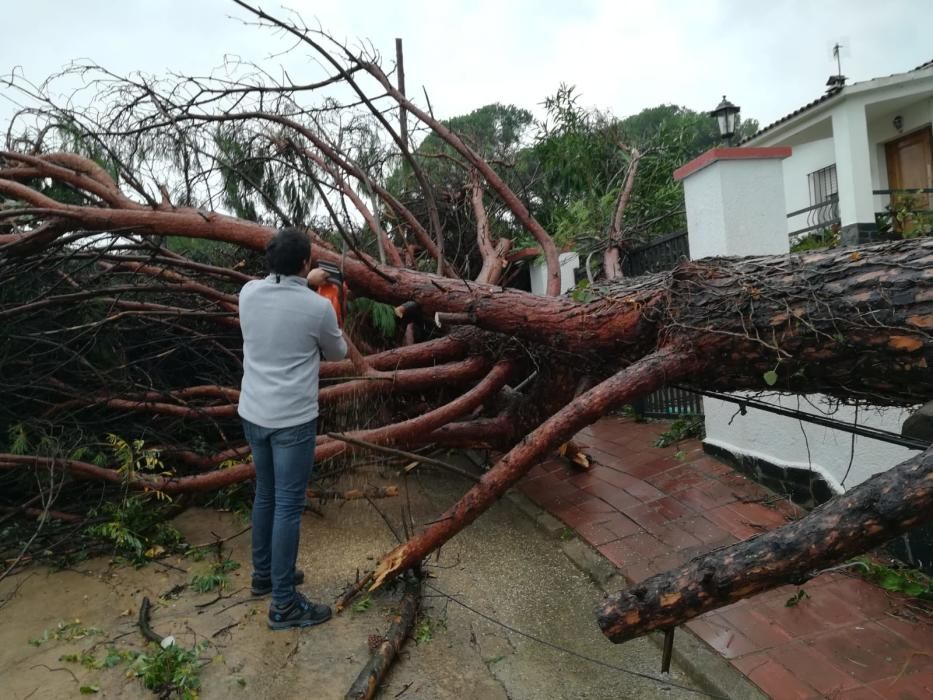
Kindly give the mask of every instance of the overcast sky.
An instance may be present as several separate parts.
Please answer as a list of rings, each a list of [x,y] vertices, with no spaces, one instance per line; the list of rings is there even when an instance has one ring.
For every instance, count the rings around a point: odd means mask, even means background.
[[[290,0],[283,5],[299,12],[309,24],[318,22],[333,35],[350,41],[369,40],[390,60],[394,58],[394,37],[404,38],[408,93],[420,97],[425,86],[437,116],[453,116],[497,100],[533,109],[562,82],[577,85],[584,103],[624,116],[661,103],[675,103],[702,110],[712,109],[724,93],[748,116],[766,124],[822,94],[827,76],[836,71],[829,47],[836,41],[844,42],[843,72],[855,81],[905,71],[933,58],[933,3],[928,0],[691,0],[580,0],[561,2],[554,0]],[[227,0],[0,0],[4,29],[0,50],[0,75],[19,66],[29,79],[40,80],[72,59],[89,58],[121,74],[136,70],[159,74],[169,70],[205,74],[228,54],[262,60],[287,45],[271,31],[243,25],[246,13]],[[8,119],[10,106],[0,97],[0,121]],[[261,5],[270,12],[282,12],[283,3],[266,2]],[[304,64],[295,57],[288,64],[300,73]]]

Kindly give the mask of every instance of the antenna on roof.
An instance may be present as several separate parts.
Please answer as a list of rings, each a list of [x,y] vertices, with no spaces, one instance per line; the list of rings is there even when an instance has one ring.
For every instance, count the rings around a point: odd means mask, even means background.
[[[837,73],[829,77],[826,84],[828,93],[833,94],[840,91],[844,86],[847,78],[843,75],[841,63],[842,57],[849,57],[849,43],[847,38],[841,38],[832,42],[830,46],[832,56],[836,63]]]

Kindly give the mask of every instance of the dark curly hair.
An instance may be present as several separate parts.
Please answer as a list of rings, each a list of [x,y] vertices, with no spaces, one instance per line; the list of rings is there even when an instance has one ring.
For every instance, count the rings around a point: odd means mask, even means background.
[[[268,242],[265,249],[267,264],[271,273],[278,275],[294,275],[299,272],[311,253],[311,243],[309,237],[304,229],[297,227],[288,227],[279,230]]]

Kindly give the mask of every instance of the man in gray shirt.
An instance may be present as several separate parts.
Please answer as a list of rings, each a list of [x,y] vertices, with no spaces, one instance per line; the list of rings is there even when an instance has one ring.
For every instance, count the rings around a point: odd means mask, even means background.
[[[317,285],[327,280],[324,270],[311,270],[311,248],[309,236],[299,228],[285,228],[276,233],[265,248],[270,274],[266,278],[246,283],[239,294],[239,313],[244,345],[244,372],[238,410],[256,469],[256,491],[252,515],[253,595],[273,594],[267,623],[273,630],[322,624],[331,617],[330,607],[311,602],[294,588],[305,578],[295,567],[307,487],[313,465],[317,423],[320,353],[329,361],[344,359],[347,349],[331,303],[308,288],[308,282]]]

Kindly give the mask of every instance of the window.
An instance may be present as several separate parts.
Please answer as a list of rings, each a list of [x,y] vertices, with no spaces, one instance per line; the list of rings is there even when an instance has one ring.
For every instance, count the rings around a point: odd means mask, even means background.
[[[811,225],[818,225],[832,223],[836,217],[836,204],[838,200],[838,188],[836,166],[834,164],[808,174],[809,195],[811,208],[823,204],[827,204],[827,206],[817,208],[813,210],[808,218]]]

